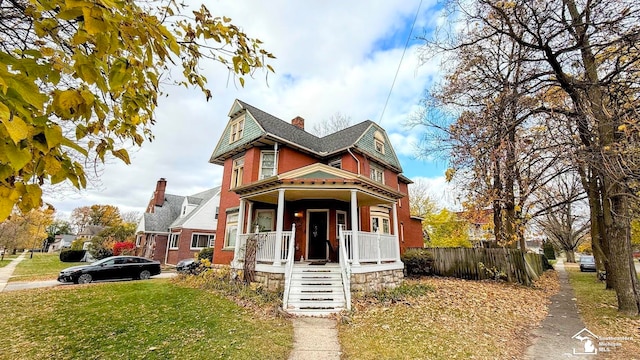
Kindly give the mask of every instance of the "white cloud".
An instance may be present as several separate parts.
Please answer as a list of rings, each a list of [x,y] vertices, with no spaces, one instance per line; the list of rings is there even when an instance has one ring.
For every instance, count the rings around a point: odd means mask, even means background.
[[[214,97],[208,103],[198,90],[173,87],[163,89],[170,95],[160,99],[156,113],[157,123],[153,128],[155,139],[133,154],[130,166],[113,161],[105,166],[100,188],[83,191],[80,198],[66,193],[46,197],[60,212],[70,213],[73,208],[97,203],[116,205],[123,211],[143,211],[160,176],[167,179],[167,193],[187,195],[220,185],[222,168],[207,162],[227,122],[227,114],[234,99],[238,98],[287,121],[298,115],[305,118],[307,129],[337,112],[350,116],[355,123],[367,119],[378,123],[400,60],[408,31],[417,9],[418,1],[314,1],[296,2],[281,0],[269,1],[211,1],[205,2],[211,13],[228,16],[250,36],[262,39],[264,48],[278,57],[272,63],[277,73],[268,75],[268,83],[260,71],[241,88],[228,78],[228,72],[218,64],[202,65]],[[414,45],[407,50],[380,125],[387,129],[397,153],[410,156],[412,144],[418,139],[416,133],[403,127],[404,122],[415,110],[426,86],[437,74],[437,66],[430,64],[421,66],[417,55],[418,47]],[[422,6],[417,25],[432,24],[436,18],[435,1],[425,1]],[[413,176],[421,173],[405,169],[405,175]],[[413,36],[423,33],[423,29],[417,27]]]
[[[437,206],[440,208],[446,208],[452,211],[460,211],[462,208],[461,204],[463,191],[455,182],[450,183],[446,181],[445,176],[433,177],[427,177],[417,176],[410,179],[416,183],[425,184],[431,199],[436,202]]]

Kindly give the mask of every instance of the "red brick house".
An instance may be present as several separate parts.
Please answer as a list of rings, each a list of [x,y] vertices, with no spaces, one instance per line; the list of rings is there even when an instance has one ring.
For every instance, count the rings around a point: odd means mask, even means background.
[[[194,253],[199,252],[202,248],[214,246],[216,237],[217,217],[219,211],[220,187],[216,187],[199,193],[188,196],[166,194],[166,180],[162,177],[157,183],[156,188],[144,214],[138,225],[136,233],[136,254],[142,256],[156,260],[162,263],[175,265],[180,260],[194,257]]]
[[[297,117],[288,123],[237,99],[229,112],[229,121],[209,161],[224,167],[220,196],[220,210],[213,263],[228,264],[235,268],[243,268],[245,244],[250,236],[257,236],[256,277],[269,288],[284,288],[284,309],[296,313],[327,313],[350,307],[350,290],[363,291],[395,286],[403,279],[403,264],[399,257],[405,248],[423,247],[420,219],[412,219],[409,213],[408,185],[413,182],[402,175],[402,168],[384,129],[369,120],[320,138],[304,131],[304,119]],[[301,289],[300,278],[309,278],[311,273],[320,273],[321,277],[334,279],[333,290]],[[319,304],[312,301],[317,293],[335,293],[324,297],[327,303]],[[330,283],[319,279],[318,283]]]

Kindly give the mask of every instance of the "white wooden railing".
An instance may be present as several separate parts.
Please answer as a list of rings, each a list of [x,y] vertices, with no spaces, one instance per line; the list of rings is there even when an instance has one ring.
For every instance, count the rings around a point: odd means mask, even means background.
[[[347,252],[346,240],[342,226],[340,226],[339,233],[339,245],[338,243],[339,250],[339,264],[340,264],[342,280],[345,297],[345,305],[347,310],[351,310],[351,287],[350,283],[351,275],[350,267]]]
[[[244,234],[240,234],[238,240],[240,249],[245,249],[247,239],[252,236],[257,235],[258,237],[258,245],[256,257],[256,262],[273,262],[277,259],[276,250],[276,243],[278,240],[276,236],[276,231],[272,232],[264,232]],[[279,255],[279,260],[286,260],[289,252],[289,245],[292,241],[293,238],[292,231],[283,231],[281,241],[282,241],[281,252]],[[240,257],[241,260],[244,257]]]
[[[295,224],[292,225],[291,236],[288,244],[287,257],[285,267],[285,284],[283,298],[283,310],[287,311],[286,310],[288,306],[288,302],[291,285],[291,281],[294,262],[295,244]]]
[[[354,251],[358,250],[359,260],[360,263],[375,263],[380,264],[383,262],[392,262],[398,260],[397,251],[397,239],[395,235],[358,231],[358,247],[356,250],[353,245],[353,230],[343,230],[341,237],[344,241],[349,262],[354,258]]]

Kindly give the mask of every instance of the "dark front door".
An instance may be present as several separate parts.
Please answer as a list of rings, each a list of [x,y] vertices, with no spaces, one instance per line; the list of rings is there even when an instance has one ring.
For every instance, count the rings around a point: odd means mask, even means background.
[[[326,241],[328,240],[327,235],[327,223],[328,213],[324,211],[320,212],[309,212],[309,224],[307,237],[308,241],[308,259],[313,260],[326,259]]]

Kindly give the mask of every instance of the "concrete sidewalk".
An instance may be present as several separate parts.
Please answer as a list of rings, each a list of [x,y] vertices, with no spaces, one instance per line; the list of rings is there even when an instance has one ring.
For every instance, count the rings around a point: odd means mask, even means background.
[[[569,282],[562,259],[558,259],[558,262],[553,266],[559,275],[560,291],[555,295],[550,298],[551,302],[548,315],[543,321],[540,328],[536,329],[532,332],[534,339],[532,344],[526,351],[525,358],[533,360],[579,359],[595,359],[594,355],[574,355],[574,349],[576,353],[583,352],[583,342],[572,337],[585,328],[577,309],[575,294]]]
[[[25,251],[16,258],[12,260],[9,264],[1,268],[0,269],[0,292],[4,291],[5,288],[17,265],[26,257],[27,251]]]
[[[288,360],[339,360],[341,353],[340,345],[338,339],[338,333],[335,319],[326,318],[304,317],[294,318],[292,322],[294,329],[294,348]]]

